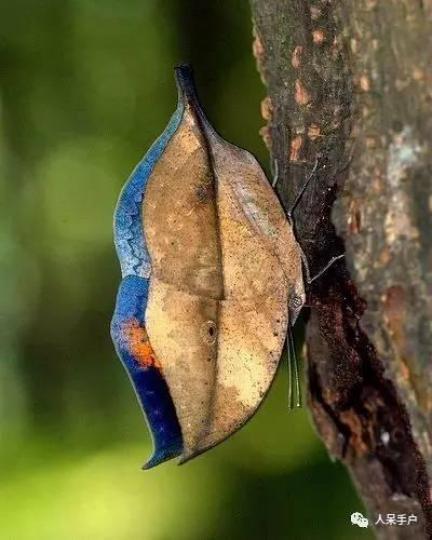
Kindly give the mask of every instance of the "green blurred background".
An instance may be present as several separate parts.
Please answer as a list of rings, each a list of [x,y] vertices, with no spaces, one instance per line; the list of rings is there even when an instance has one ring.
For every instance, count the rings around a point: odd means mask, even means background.
[[[3,210],[0,214],[0,311],[1,315],[0,412],[0,540],[120,540],[293,539],[297,540],[370,538],[370,533],[350,525],[349,513],[363,509],[342,466],[331,462],[312,428],[306,411],[288,413],[286,396],[287,376],[283,369],[264,407],[240,433],[209,453],[179,468],[171,462],[147,473],[139,470],[150,452],[150,439],[127,377],[115,355],[109,336],[109,323],[120,275],[112,241],[112,214],[120,188],[143,153],[164,128],[177,101],[172,66],[186,59],[194,65],[201,97],[210,118],[225,138],[251,150],[266,166],[268,157],[258,132],[262,124],[259,111],[264,92],[251,52],[251,22],[247,0],[214,1],[100,0],[0,0],[0,190]]]

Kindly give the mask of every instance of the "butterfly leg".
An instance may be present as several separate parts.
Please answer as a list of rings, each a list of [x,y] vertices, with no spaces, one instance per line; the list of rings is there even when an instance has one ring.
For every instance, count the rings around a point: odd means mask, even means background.
[[[346,254],[341,254],[332,257],[322,269],[318,271],[315,275],[311,276],[308,262],[306,257],[303,251],[301,251],[301,256],[304,268],[306,280],[309,285],[319,278],[328,270],[332,267],[334,263],[343,258]]]
[[[143,468],[150,468],[164,461],[180,455],[183,449],[182,436],[174,405],[159,362],[155,355],[148,338],[144,323],[145,312],[148,298],[148,280],[134,275],[128,275],[122,281],[118,292],[116,305],[111,325],[111,336],[118,355],[122,362],[133,384],[138,399],[144,411],[154,444],[154,453]]]
[[[287,212],[287,216],[290,222],[293,222],[293,216],[294,212],[316,172],[318,167],[318,160],[316,160],[312,170],[297,194],[291,207]],[[303,252],[302,253],[302,258],[306,276],[306,280],[309,285],[311,283],[320,277],[338,260],[345,256],[343,254],[331,258],[329,262],[315,275],[311,277],[308,262]],[[279,175],[278,160],[273,160],[273,172],[274,176],[273,178],[272,187],[276,187],[279,180]],[[347,166],[351,163],[351,157],[350,159]]]
[[[288,395],[288,401],[290,409],[301,407],[301,393],[298,362],[295,347],[291,324],[290,322],[287,333],[286,347],[288,359],[288,372],[289,376]],[[331,258],[329,262],[315,275],[311,276],[308,262],[306,257],[302,250],[300,250],[305,274],[306,282],[310,284],[320,277],[338,260],[345,256],[342,254]],[[318,167],[318,160],[316,160],[312,170],[301,188],[297,194],[291,207],[287,212],[288,219],[292,224],[294,212],[311,181],[315,175]],[[279,174],[278,161],[274,159],[272,168],[273,170],[273,176],[272,187],[275,188],[279,180]]]
[[[318,160],[316,160],[314,164],[313,168],[303,185],[300,189],[295,198],[290,208],[287,213],[288,218],[291,222],[293,219],[293,214],[311,181],[315,175],[318,165]]]

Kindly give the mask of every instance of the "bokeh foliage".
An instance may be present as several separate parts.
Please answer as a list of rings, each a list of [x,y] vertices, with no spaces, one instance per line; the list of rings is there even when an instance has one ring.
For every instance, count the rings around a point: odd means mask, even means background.
[[[0,389],[1,483],[0,538],[18,540],[122,540],[294,538],[303,540],[368,538],[368,532],[353,529],[349,522],[349,513],[362,508],[341,466],[331,463],[311,427],[306,411],[288,414],[286,403],[286,374],[280,375],[265,405],[244,430],[218,448],[181,468],[170,463],[148,473],[138,469],[150,452],[150,441],[128,379],[112,349],[108,327],[120,274],[112,243],[112,215],[120,188],[137,161],[166,123],[177,101],[171,66],[187,59],[194,65],[202,99],[210,118],[225,138],[251,150],[265,165],[268,157],[258,133],[261,123],[259,109],[264,93],[251,52],[251,28],[249,8],[245,0],[202,2],[191,0],[43,0],[0,0],[0,192],[2,203],[0,218],[0,290],[1,338]]]

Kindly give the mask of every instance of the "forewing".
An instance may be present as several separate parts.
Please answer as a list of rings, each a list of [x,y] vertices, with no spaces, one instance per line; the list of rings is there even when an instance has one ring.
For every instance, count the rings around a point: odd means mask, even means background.
[[[301,264],[298,247],[289,224],[278,201],[261,168],[251,154],[224,141],[210,129],[207,134],[217,186],[217,203],[224,286],[224,298],[220,305],[218,325],[217,377],[210,422],[197,447],[191,451],[189,457],[217,444],[242,426],[257,410],[272,383],[280,358],[285,339],[288,322],[288,297],[295,287],[302,289]]]
[[[223,293],[223,286],[218,218],[214,177],[199,122],[190,105],[186,104],[184,116],[178,130],[168,146],[161,161],[157,164],[148,184],[143,211],[144,228],[151,260],[150,294],[146,317],[150,339],[163,368],[176,408],[183,435],[185,452],[198,446],[204,432],[208,427],[212,411],[217,367],[217,344],[218,312]]]
[[[183,448],[181,431],[172,399],[159,362],[149,340],[145,325],[145,313],[148,295],[150,268],[150,262],[142,226],[142,206],[149,178],[175,132],[183,115],[183,106],[181,102],[164,132],[150,149],[134,171],[122,190],[116,209],[114,219],[114,238],[123,278],[118,292],[116,306],[111,325],[111,335],[117,352],[130,378],[146,417],[154,445],[154,453],[144,467],[148,468],[180,454]]]
[[[283,347],[288,321],[288,297],[294,292],[304,296],[299,249],[279,202],[255,159],[248,153],[223,141],[209,125],[198,104],[185,69],[181,68],[178,73],[184,112],[180,125],[150,177],[143,207],[144,230],[151,263],[150,292],[145,318],[150,341],[160,361],[175,405],[184,443],[182,459],[186,460],[223,440],[245,423],[260,405],[274,377]]]

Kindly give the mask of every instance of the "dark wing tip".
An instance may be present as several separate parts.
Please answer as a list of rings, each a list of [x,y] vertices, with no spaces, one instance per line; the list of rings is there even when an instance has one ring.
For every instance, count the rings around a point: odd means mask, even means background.
[[[176,81],[180,84],[190,84],[194,85],[194,80],[193,69],[191,65],[187,63],[183,63],[175,66],[174,70],[175,72]]]
[[[180,454],[179,447],[178,445],[172,445],[172,446],[155,450],[153,454],[147,462],[142,466],[142,470],[148,470],[153,468],[167,461],[176,457]]]
[[[189,104],[192,108],[199,116],[203,116],[203,112],[199,100],[196,88],[194,76],[192,67],[186,63],[175,67],[175,75],[179,96],[179,100]]]

